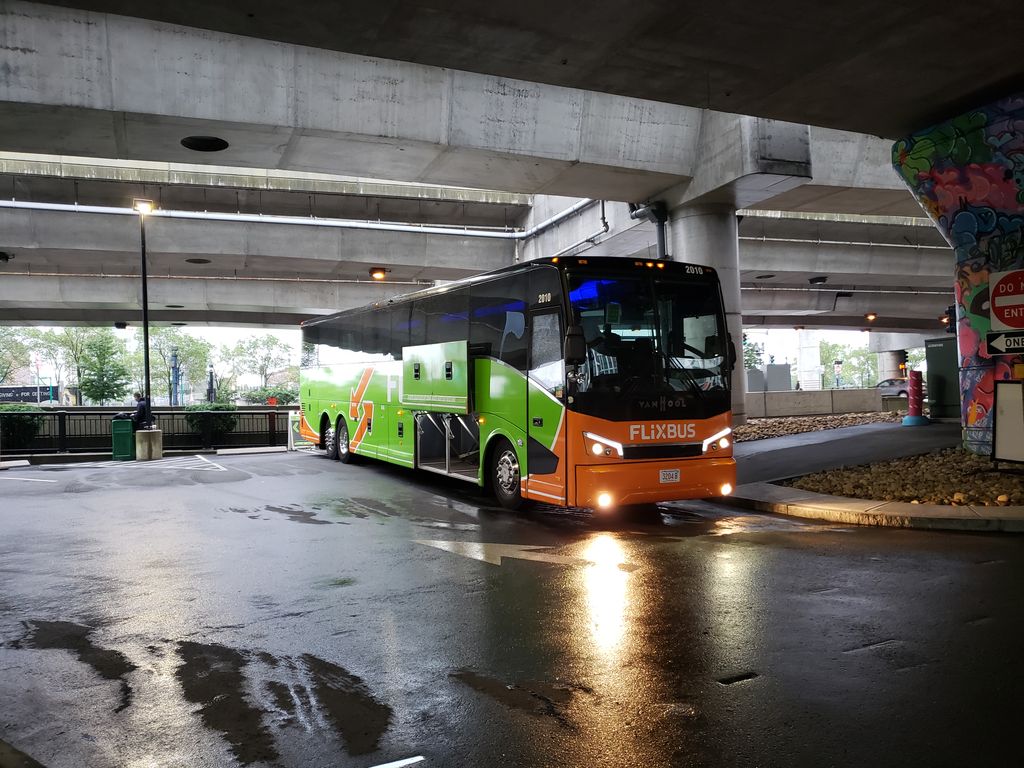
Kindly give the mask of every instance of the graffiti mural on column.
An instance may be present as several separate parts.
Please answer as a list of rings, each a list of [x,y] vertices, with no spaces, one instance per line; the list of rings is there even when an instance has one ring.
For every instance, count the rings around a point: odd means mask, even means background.
[[[955,252],[955,282],[962,418],[965,446],[978,453],[988,453],[991,448],[994,381],[1013,378],[1013,364],[1024,362],[1021,357],[989,356],[985,338],[990,329],[989,308],[989,274],[1024,268],[1024,94],[1017,94],[917,133],[893,144],[893,165],[932,219],[936,222]]]

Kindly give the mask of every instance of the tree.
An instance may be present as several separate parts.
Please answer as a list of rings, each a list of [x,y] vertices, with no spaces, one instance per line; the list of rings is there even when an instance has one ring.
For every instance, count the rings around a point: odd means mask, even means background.
[[[125,345],[108,329],[102,329],[86,341],[82,354],[80,387],[84,396],[103,405],[110,400],[123,400],[128,392],[130,377],[127,363]]]
[[[18,370],[25,367],[29,364],[29,351],[18,332],[9,328],[0,329],[0,385]]]
[[[62,332],[46,329],[27,329],[24,334],[26,340],[43,361],[47,363],[54,372],[55,384],[58,389],[63,385],[63,376],[68,364],[68,354]]]
[[[172,327],[152,327],[149,334],[150,350],[151,382],[160,382],[160,388],[164,390],[170,401],[173,383],[172,378],[172,356],[174,348],[178,350],[178,362],[182,381],[190,384],[193,390],[205,391],[205,379],[213,345],[207,341]],[[140,362],[142,353],[143,337],[141,330],[136,333],[136,344]],[[155,392],[157,388],[155,384],[151,383],[151,387]],[[136,357],[133,353],[133,364]],[[143,363],[138,362],[140,369]]]
[[[745,333],[742,338],[743,356],[744,369],[760,369],[763,365],[764,345],[756,343],[748,339]]]
[[[81,385],[84,355],[87,342],[98,335],[109,331],[108,329],[94,328],[65,327],[55,333],[54,341],[63,349],[68,368],[69,376],[74,372],[74,380],[76,385]]]
[[[878,380],[878,354],[866,348],[867,347],[848,349],[844,363],[844,378],[859,387],[864,388],[874,386]]]
[[[845,361],[848,351],[847,347],[837,343],[820,340],[819,345],[820,364],[823,368],[823,386],[826,388],[834,388],[836,385],[836,376],[833,371],[833,367],[836,361]]]
[[[926,360],[926,355],[925,348],[921,347],[907,350],[907,371],[919,370],[921,366]]]
[[[291,346],[271,335],[251,337],[240,342],[234,347],[234,353],[243,360],[243,371],[260,376],[262,388],[268,387],[268,378],[270,374],[289,365],[295,356],[295,351]]]

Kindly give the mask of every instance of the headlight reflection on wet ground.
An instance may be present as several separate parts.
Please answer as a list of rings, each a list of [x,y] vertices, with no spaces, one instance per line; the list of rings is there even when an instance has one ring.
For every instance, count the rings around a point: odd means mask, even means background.
[[[629,601],[629,579],[631,574],[622,568],[626,561],[624,549],[619,541],[606,533],[592,539],[582,554],[583,558],[590,561],[590,565],[583,569],[586,603],[589,615],[591,637],[598,651],[604,654],[612,654],[620,648],[626,630],[626,613]]]

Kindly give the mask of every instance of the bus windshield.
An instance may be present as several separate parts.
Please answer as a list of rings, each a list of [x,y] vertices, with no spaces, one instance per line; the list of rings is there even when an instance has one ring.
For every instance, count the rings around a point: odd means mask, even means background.
[[[712,276],[668,276],[646,270],[621,274],[600,273],[578,269],[567,273],[572,319],[582,327],[588,350],[586,360],[575,372],[574,410],[616,420],[674,417],[704,418],[726,411],[730,407],[728,342],[718,285]]]

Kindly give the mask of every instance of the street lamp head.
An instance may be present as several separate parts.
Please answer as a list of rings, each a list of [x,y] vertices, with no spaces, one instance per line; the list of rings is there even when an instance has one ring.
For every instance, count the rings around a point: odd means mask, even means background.
[[[137,198],[133,200],[133,209],[144,215],[151,213],[154,207],[152,200]]]

